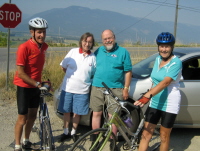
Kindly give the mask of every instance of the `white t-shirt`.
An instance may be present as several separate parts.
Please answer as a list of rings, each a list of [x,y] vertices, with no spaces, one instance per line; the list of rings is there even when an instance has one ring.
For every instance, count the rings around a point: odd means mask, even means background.
[[[90,86],[92,82],[92,78],[94,74],[96,66],[96,58],[94,54],[92,53],[89,54],[85,56],[81,53],[79,52],[79,48],[74,48],[69,51],[69,52],[65,57],[60,64],[62,67],[66,69],[66,73],[63,80],[62,86],[62,90],[66,91],[67,92],[79,94],[85,94],[89,93],[90,89]]]

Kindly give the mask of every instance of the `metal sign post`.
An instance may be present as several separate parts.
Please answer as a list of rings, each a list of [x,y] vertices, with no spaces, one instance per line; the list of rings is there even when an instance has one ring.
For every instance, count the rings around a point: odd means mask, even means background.
[[[8,51],[7,56],[7,69],[6,82],[6,90],[8,90],[9,82],[9,65],[10,51],[10,28],[8,28],[8,32],[7,43],[7,47]],[[9,0],[9,3],[11,3],[11,0]]]
[[[14,4],[11,4],[11,0],[9,0],[9,3],[6,3],[0,7],[0,22],[3,27],[8,28],[7,45],[8,50],[7,61],[7,69],[6,84],[6,88],[8,91],[9,81],[9,67],[10,51],[10,28],[15,28],[21,21],[22,15],[20,14],[22,14],[18,7]]]
[[[7,45],[8,52],[7,55],[7,70],[6,83],[6,88],[8,91],[9,81],[9,65],[10,51],[10,28],[8,28],[8,32]]]

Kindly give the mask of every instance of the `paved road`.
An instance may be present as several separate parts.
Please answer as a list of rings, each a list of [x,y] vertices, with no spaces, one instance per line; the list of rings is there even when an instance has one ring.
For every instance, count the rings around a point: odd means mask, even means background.
[[[6,48],[0,48],[0,72],[5,72],[7,71],[7,67],[8,53],[8,49]],[[17,48],[10,48],[9,59],[9,71],[15,69],[15,65],[16,55]],[[71,48],[66,47],[62,48],[51,47],[47,50],[50,52],[66,52]]]

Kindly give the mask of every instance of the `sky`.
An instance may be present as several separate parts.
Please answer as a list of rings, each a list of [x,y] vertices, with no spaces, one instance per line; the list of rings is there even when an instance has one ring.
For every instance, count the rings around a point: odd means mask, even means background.
[[[149,19],[155,21],[170,21],[175,22],[176,7],[177,1],[179,5],[178,14],[178,23],[183,23],[195,25],[200,26],[200,0],[4,0],[0,0],[0,7],[5,3],[9,3],[11,1],[11,3],[16,4],[18,8],[22,11],[22,16],[33,15],[37,13],[41,12],[55,8],[65,8],[71,6],[78,6],[87,7],[91,9],[96,9],[107,10],[112,11],[131,16],[136,17]]]

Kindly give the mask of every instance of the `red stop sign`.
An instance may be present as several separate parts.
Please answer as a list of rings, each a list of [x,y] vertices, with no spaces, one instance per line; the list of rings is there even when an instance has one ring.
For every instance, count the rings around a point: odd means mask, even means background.
[[[21,22],[22,14],[18,7],[14,4],[7,3],[3,4],[0,8],[0,23],[6,28],[14,28]]]

